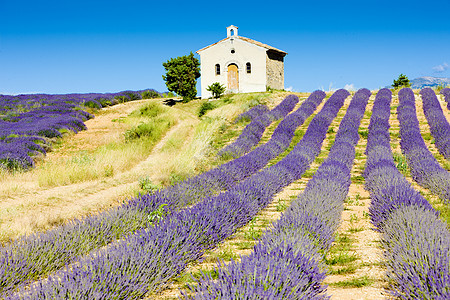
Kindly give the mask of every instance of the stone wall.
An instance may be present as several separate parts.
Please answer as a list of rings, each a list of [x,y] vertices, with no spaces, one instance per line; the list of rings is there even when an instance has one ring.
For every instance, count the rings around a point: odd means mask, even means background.
[[[268,87],[275,89],[280,89],[280,90],[284,89],[284,56],[279,53],[268,50],[266,57],[267,75],[266,73],[267,78],[266,82]]]

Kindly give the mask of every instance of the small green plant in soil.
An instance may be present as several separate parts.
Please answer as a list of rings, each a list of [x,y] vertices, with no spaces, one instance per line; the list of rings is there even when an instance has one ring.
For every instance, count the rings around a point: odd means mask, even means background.
[[[402,174],[407,175],[408,175],[408,170],[409,172],[408,165],[406,159],[402,154],[395,152],[393,154],[393,158],[397,168]]]
[[[152,193],[157,190],[162,188],[158,185],[153,183],[148,176],[145,177],[139,178],[138,183],[139,183],[139,187],[143,192],[144,193]]]
[[[245,237],[250,240],[256,240],[260,238],[262,234],[262,230],[260,229],[256,229],[255,226],[258,219],[256,217],[252,219],[249,224],[249,228],[248,232],[245,233]]]
[[[365,230],[366,229],[362,226],[358,227],[359,226],[354,226],[352,225],[347,231],[351,233],[355,233],[360,232]]]
[[[163,204],[159,206],[157,210],[151,212],[148,216],[148,221],[153,224],[155,224],[159,223],[159,221],[163,219],[166,214],[167,216],[167,211],[165,211],[165,206],[166,208],[167,204]]]
[[[351,263],[357,260],[358,256],[354,253],[350,253],[349,251],[337,251],[339,252],[334,252],[328,253],[327,257],[325,259],[326,264],[329,265],[345,265],[349,263]]]
[[[239,241],[241,242],[236,242],[235,245],[237,248],[237,249],[241,250],[252,249],[255,244],[255,242],[253,241]]]
[[[278,202],[276,206],[276,210],[279,212],[280,212],[284,211],[287,207],[286,201],[283,199],[278,199]]]
[[[225,249],[220,251],[216,256],[218,259],[228,261],[235,260],[240,257],[232,250],[233,249],[227,248]]]
[[[354,273],[357,269],[358,267],[355,265],[349,265],[351,266],[339,267],[341,268],[337,267],[336,268],[329,271],[330,275],[339,275],[350,274]]]
[[[355,176],[352,176],[351,179],[352,183],[360,184],[364,184],[365,180],[363,176],[359,175]]]
[[[341,281],[329,284],[332,286],[346,288],[359,288],[365,286],[371,285],[372,284],[374,280],[365,275],[361,277],[355,278],[348,280]]]

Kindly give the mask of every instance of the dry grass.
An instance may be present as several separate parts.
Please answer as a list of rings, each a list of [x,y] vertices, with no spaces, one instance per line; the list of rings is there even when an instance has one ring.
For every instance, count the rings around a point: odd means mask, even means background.
[[[69,157],[65,156],[56,157],[51,160],[47,160],[38,166],[39,172],[38,182],[41,187],[48,187],[65,185],[108,177],[112,177],[116,171],[122,172],[127,171],[146,158],[151,152],[153,147],[162,137],[168,129],[177,123],[177,116],[176,111],[168,108],[157,102],[149,100],[143,107],[150,105],[158,110],[156,116],[151,118],[147,116],[134,116],[131,113],[123,122],[127,133],[144,124],[152,124],[152,130],[147,137],[127,141],[124,136],[123,132],[117,132],[113,135],[107,135],[103,137],[104,141],[101,146],[93,150],[90,149],[81,151]],[[84,149],[90,146],[83,146]]]

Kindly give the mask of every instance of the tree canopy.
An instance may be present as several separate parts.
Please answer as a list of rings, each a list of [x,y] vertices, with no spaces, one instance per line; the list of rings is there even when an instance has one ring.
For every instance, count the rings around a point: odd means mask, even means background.
[[[409,80],[407,76],[403,74],[400,74],[397,80],[394,80],[392,86],[393,87],[396,89],[402,87],[410,87],[411,85]]]
[[[165,81],[168,88],[168,90],[176,93],[182,97],[184,102],[187,102],[191,100],[196,97],[197,93],[196,86],[196,82],[200,75],[200,63],[198,59],[194,57],[192,52],[189,53],[191,54],[175,58],[172,58],[163,64],[167,74],[162,76]]]

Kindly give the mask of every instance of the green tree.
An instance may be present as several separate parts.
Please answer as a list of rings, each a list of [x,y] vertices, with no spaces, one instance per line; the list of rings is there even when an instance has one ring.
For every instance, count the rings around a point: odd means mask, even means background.
[[[163,64],[167,74],[162,76],[165,81],[169,91],[175,92],[183,98],[183,102],[187,102],[193,99],[197,95],[196,84],[197,78],[201,77],[200,76],[200,63],[198,59],[194,57],[193,53],[191,51],[190,55],[172,58]]]
[[[400,88],[401,87],[410,87],[411,85],[409,80],[407,76],[403,74],[400,74],[397,80],[394,80],[392,86],[393,87],[396,89]]]
[[[222,96],[226,89],[226,87],[218,82],[215,82],[207,87],[206,90],[211,92],[212,93],[214,98],[219,98]]]

